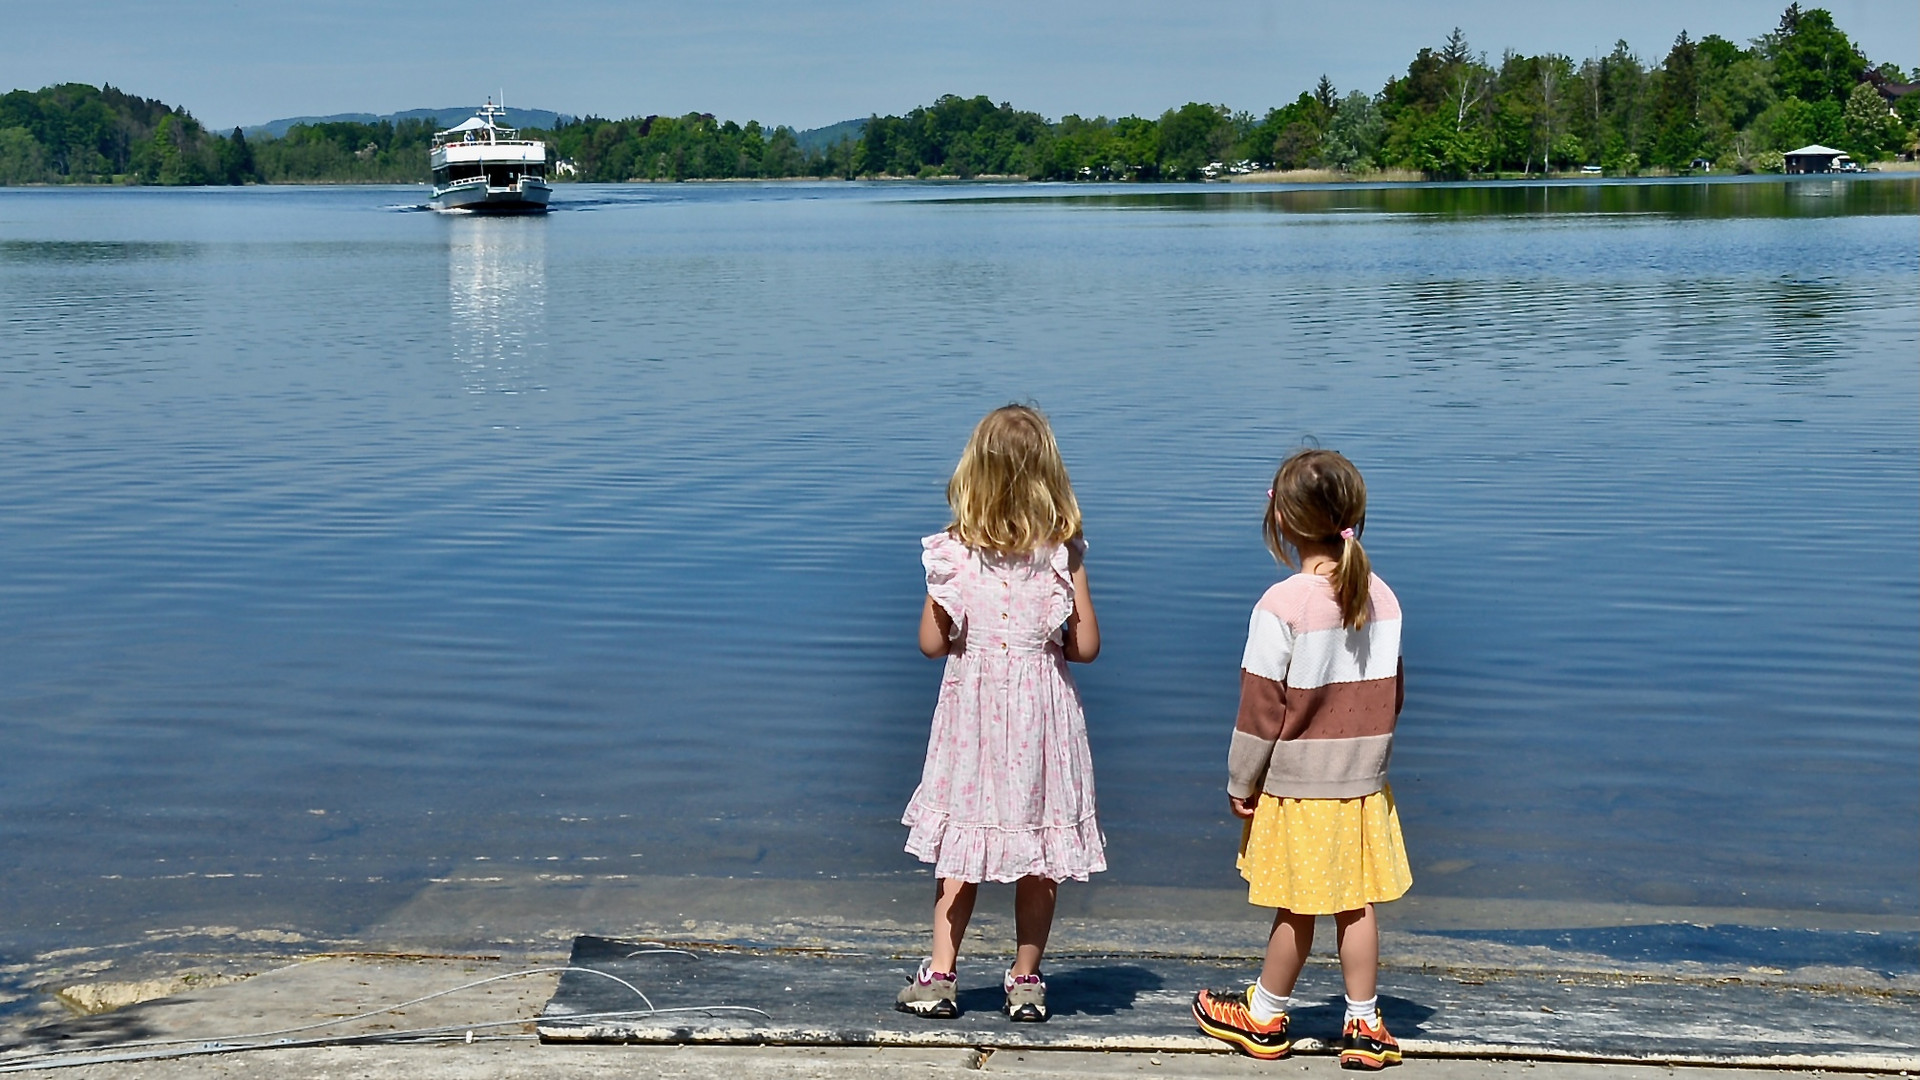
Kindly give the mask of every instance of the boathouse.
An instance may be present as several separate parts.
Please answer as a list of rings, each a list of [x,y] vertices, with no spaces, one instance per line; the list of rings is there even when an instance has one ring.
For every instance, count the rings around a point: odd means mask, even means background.
[[[1832,172],[1850,160],[1845,152],[1817,144],[1813,144],[1784,154],[1785,171],[1790,174],[1821,173]]]

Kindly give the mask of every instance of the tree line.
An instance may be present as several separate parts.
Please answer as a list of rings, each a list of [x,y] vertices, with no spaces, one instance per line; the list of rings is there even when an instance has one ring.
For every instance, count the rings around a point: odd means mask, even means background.
[[[1457,28],[1439,47],[1425,48],[1377,93],[1340,92],[1325,76],[1293,101],[1260,114],[1191,102],[1152,118],[1067,115],[1057,121],[983,97],[947,96],[902,115],[870,115],[854,137],[805,149],[793,128],[717,120],[710,114],[583,119],[527,134],[547,140],[559,176],[591,181],[726,179],[1000,176],[1052,180],[1189,180],[1254,169],[1322,169],[1351,174],[1404,169],[1437,178],[1546,173],[1593,165],[1620,176],[1651,170],[1779,171],[1784,151],[1818,141],[1865,162],[1914,151],[1920,128],[1920,72],[1873,64],[1824,9],[1803,10],[1788,6],[1775,29],[1743,46],[1714,34],[1696,40],[1683,31],[1658,63],[1641,59],[1621,40],[1608,54],[1576,61],[1564,54],[1477,53]],[[428,121],[298,124],[278,138],[208,132],[185,111],[106,87],[66,84],[0,96],[0,183],[234,184],[252,182],[413,182],[422,178],[433,129]]]
[[[249,140],[238,127],[226,135],[210,132],[184,110],[105,86],[69,83],[32,92],[16,90],[0,98],[0,183],[116,183],[188,185],[294,182],[410,182],[420,180],[434,128],[428,121],[296,124],[284,137]]]

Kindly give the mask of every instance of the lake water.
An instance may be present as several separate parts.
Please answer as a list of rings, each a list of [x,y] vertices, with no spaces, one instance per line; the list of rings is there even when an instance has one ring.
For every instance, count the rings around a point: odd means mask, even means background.
[[[1053,418],[1084,508],[1106,651],[1081,670],[1114,882],[1232,888],[1234,837],[1221,794],[1247,610],[1275,575],[1258,523],[1274,463],[1307,438],[1348,453],[1371,485],[1368,550],[1405,605],[1408,695],[1392,770],[1420,895],[1912,915],[1920,905],[1920,445],[1920,180],[1260,190],[836,184],[563,187],[547,218],[486,220],[419,212],[421,189],[0,190],[0,904],[0,954],[13,959],[192,925],[351,934],[453,869],[487,863],[591,873],[877,879],[915,874],[897,818],[916,781],[939,672],[913,646],[922,585],[917,538],[946,524],[943,483],[974,420],[1007,400],[1035,401]]]

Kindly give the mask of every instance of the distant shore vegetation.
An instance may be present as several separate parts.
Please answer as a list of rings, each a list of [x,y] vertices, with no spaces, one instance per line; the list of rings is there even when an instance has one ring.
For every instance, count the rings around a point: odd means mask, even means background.
[[[948,96],[899,116],[873,116],[829,129],[836,137],[695,115],[583,119],[525,133],[547,141],[558,178],[600,182],[813,178],[1007,178],[1110,181],[1192,180],[1261,171],[1314,169],[1338,176],[1417,175],[1440,179],[1600,170],[1608,174],[1781,171],[1784,152],[1813,142],[1835,147],[1862,162],[1913,156],[1920,131],[1920,72],[1873,64],[1825,10],[1787,7],[1776,29],[1743,47],[1715,34],[1695,40],[1683,31],[1658,64],[1643,60],[1622,40],[1608,54],[1577,61],[1564,54],[1477,53],[1458,29],[1440,46],[1424,49],[1377,93],[1341,92],[1325,77],[1291,102],[1259,114],[1194,102],[1148,117],[1046,117],[986,98]],[[300,123],[279,137],[210,132],[184,110],[105,86],[67,84],[0,96],[0,184],[109,183],[175,185],[266,183],[408,183],[422,180],[434,125],[423,120]]]

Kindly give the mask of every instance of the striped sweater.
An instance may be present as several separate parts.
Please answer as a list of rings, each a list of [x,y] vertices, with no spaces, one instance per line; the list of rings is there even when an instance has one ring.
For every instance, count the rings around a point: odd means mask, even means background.
[[[1384,786],[1396,720],[1404,698],[1404,672],[1400,654],[1401,611],[1395,596],[1377,575],[1370,579],[1371,618],[1361,631],[1345,629],[1330,580],[1317,574],[1298,573],[1272,586],[1254,608],[1243,659],[1241,700],[1229,755],[1229,793],[1242,799],[1258,791],[1281,797],[1348,799],[1375,793]]]

